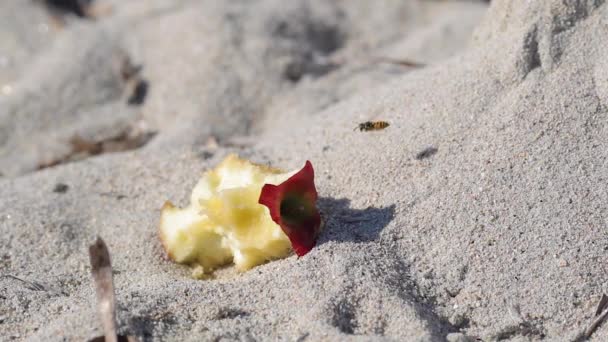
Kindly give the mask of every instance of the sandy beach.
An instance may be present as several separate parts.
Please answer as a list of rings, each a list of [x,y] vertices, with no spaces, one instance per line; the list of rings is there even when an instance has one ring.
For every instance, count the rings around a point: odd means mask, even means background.
[[[41,1],[4,0],[0,4],[0,341],[87,341],[103,334],[97,311],[87,248],[99,236],[105,240],[112,256],[119,333],[148,341],[582,341],[602,295],[608,293],[608,4],[602,0],[490,1],[368,1],[276,0],[234,1],[96,0],[81,16]],[[289,170],[298,169],[309,159],[314,166],[318,205],[326,224],[315,248],[301,259],[294,255],[240,273],[229,267],[216,271],[212,280],[193,279],[189,267],[169,261],[158,237],[160,210],[166,200],[184,207],[201,174],[233,153],[255,162]],[[365,121],[387,121],[391,126],[371,133],[355,129]],[[590,341],[608,341],[608,324],[601,324],[590,335]]]

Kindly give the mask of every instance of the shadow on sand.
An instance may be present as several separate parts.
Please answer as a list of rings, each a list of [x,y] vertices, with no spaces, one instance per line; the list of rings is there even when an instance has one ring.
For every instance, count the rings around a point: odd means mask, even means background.
[[[381,232],[394,217],[395,211],[395,204],[382,208],[370,207],[363,209],[354,209],[350,208],[350,200],[345,198],[338,199],[334,198],[323,197],[318,199],[318,206],[325,224],[323,232],[320,239],[321,243],[328,241],[349,242],[368,242],[377,240]]]

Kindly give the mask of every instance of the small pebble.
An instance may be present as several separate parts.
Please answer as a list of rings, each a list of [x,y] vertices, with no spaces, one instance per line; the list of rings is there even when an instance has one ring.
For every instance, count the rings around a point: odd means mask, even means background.
[[[61,183],[57,183],[54,188],[53,191],[53,192],[58,193],[65,193],[68,191],[69,187],[67,184]]]

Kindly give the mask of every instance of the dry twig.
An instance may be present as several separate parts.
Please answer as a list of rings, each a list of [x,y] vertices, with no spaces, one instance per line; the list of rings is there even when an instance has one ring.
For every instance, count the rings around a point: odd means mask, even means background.
[[[21,282],[30,290],[37,291],[45,291],[46,289],[40,284],[36,282],[30,281],[25,280],[13,275],[7,274],[2,276],[2,277],[9,278],[20,281]]]
[[[578,334],[574,341],[577,342],[584,341],[588,340],[599,326],[606,318],[608,315],[608,308],[606,308],[608,304],[608,297],[603,293],[595,313],[595,318],[589,326],[589,327],[582,332]]]
[[[584,335],[588,340],[591,336],[602,322],[603,322],[608,315],[608,309],[605,309],[606,305],[608,301],[608,297],[604,294],[603,294],[597,309],[596,310],[596,318],[591,324],[585,331]]]
[[[420,68],[425,67],[425,64],[418,62],[412,60],[395,58],[385,57],[375,57],[375,61],[381,63],[385,63],[403,66],[405,67],[416,68]]]
[[[112,269],[110,257],[106,244],[99,236],[95,243],[89,247],[90,262],[92,269],[92,274],[96,289],[98,308],[100,316],[102,321],[106,342],[117,342],[117,335],[115,311],[115,299],[113,283]]]

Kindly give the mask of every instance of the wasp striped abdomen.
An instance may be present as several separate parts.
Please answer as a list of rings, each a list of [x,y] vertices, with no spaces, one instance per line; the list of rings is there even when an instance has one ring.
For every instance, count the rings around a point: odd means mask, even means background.
[[[381,130],[387,128],[389,125],[389,123],[385,121],[369,121],[361,123],[355,128],[356,131],[357,127],[360,131],[372,131]]]

